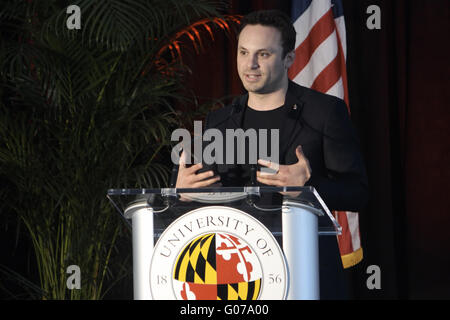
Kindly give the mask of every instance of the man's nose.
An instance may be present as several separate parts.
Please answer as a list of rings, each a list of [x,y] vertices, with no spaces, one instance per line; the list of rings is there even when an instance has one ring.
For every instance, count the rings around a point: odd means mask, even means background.
[[[259,68],[258,58],[256,54],[255,55],[249,56],[248,63],[248,68],[251,69],[255,69]]]

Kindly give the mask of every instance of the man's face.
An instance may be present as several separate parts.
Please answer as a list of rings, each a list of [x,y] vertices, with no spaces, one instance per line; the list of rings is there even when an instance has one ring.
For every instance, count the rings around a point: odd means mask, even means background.
[[[267,26],[257,25],[247,25],[240,33],[238,42],[237,63],[238,72],[241,80],[244,86],[247,91],[262,94],[273,92],[281,88],[284,78],[287,77],[287,69],[291,64],[292,55],[288,54],[284,59],[282,55],[283,53],[281,34],[276,28]]]

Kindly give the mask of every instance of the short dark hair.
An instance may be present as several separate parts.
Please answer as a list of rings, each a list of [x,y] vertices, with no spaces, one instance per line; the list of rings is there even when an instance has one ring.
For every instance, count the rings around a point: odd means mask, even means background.
[[[291,20],[288,15],[281,11],[277,10],[261,10],[259,11],[254,11],[243,17],[239,28],[237,33],[238,39],[242,30],[248,25],[260,25],[274,27],[281,33],[281,37],[283,52],[283,59],[289,51],[294,50],[295,46],[296,36],[296,32]]]

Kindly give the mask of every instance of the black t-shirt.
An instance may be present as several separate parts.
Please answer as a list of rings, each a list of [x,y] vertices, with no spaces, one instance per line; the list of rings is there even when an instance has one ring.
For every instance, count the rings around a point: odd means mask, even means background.
[[[275,109],[267,111],[259,111],[246,106],[242,121],[242,129],[245,131],[249,129],[255,129],[257,138],[257,152],[256,159],[272,159],[274,162],[271,146],[271,140],[272,136],[271,131],[275,129],[278,130],[278,138],[281,134],[281,129],[286,118],[286,113],[287,107],[284,105]],[[270,227],[273,231],[281,231],[281,215],[264,215],[258,210],[252,211],[251,207],[246,209],[249,212],[253,212],[265,225]],[[268,194],[266,193],[261,195],[261,198],[256,202],[259,207],[265,208],[269,205],[271,209],[275,206],[281,206],[282,196],[278,193]],[[248,156],[249,150],[249,140],[246,138],[245,154],[246,152],[246,164],[240,166],[241,170],[241,182],[245,185],[251,185],[251,167]],[[259,129],[267,129],[267,139],[266,154],[259,149],[260,138]],[[281,141],[275,141],[274,145],[282,151]],[[256,185],[262,186],[264,185],[256,181],[256,177],[254,177]],[[259,168],[259,164],[255,167]],[[279,156],[281,159],[281,154]]]
[[[273,154],[271,148],[272,143],[271,139],[276,137],[272,135],[272,130],[278,130],[278,138],[280,135],[280,131],[286,116],[286,106],[284,105],[275,109],[266,111],[259,111],[246,106],[242,121],[242,128],[245,132],[249,129],[255,129],[257,138],[256,149],[256,159],[266,159],[273,158]],[[250,148],[249,143],[249,139],[245,139],[245,164],[241,166],[241,178],[244,185],[249,185],[251,181],[250,174],[250,165],[255,163],[250,163],[250,157],[249,152]],[[263,132],[258,129],[266,129],[267,140],[266,138],[267,145],[266,148],[266,153],[259,149],[260,143],[259,139]],[[274,144],[282,151],[281,141],[275,141]],[[280,153],[279,158],[282,156]],[[259,182],[257,185],[261,185]]]
[[[275,109],[267,111],[259,111],[251,108],[247,106],[244,113],[243,122],[243,129],[246,130],[250,128],[256,129],[257,133],[259,129],[267,129],[267,156],[272,156],[271,143],[271,138],[272,136],[271,131],[275,129],[276,130],[280,131],[285,120],[285,111],[286,107],[284,105]],[[259,148],[259,134],[257,134],[258,140],[258,159],[261,154]],[[279,145],[279,142],[275,144]]]
[[[282,106],[271,110],[265,111],[259,111],[247,106],[244,112],[243,123],[243,128],[246,129],[252,128],[259,129],[280,129],[284,121],[286,105]]]

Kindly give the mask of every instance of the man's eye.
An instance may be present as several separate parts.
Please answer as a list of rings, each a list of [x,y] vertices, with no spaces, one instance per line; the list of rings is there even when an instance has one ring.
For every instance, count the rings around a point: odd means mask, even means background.
[[[248,53],[245,51],[240,51],[241,56],[242,55],[246,55]]]
[[[268,57],[270,54],[267,52],[262,52],[261,51],[260,56],[264,57]]]

